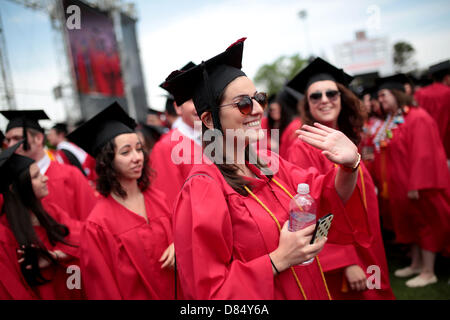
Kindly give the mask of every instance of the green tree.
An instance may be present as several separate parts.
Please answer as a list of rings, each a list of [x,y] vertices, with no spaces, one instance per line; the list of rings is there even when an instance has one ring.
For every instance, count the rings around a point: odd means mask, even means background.
[[[394,55],[393,59],[395,68],[397,72],[405,72],[410,71],[415,67],[415,63],[412,59],[415,53],[415,50],[413,46],[407,42],[401,41],[394,44]]]
[[[282,56],[278,58],[272,63],[261,66],[258,70],[254,78],[255,83],[265,88],[268,95],[275,94],[282,88],[286,81],[292,79],[294,75],[300,71],[307,61],[306,59],[302,59],[299,54],[296,54],[291,56]]]

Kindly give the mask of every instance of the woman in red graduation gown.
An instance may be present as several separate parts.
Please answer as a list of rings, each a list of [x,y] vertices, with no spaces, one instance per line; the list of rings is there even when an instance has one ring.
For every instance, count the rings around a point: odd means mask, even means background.
[[[0,224],[0,275],[1,273],[0,282],[0,300],[27,300],[38,299],[30,287],[26,282],[21,272],[20,267],[17,261],[17,242],[9,229],[2,224]]]
[[[338,216],[333,220],[333,225],[328,236],[329,240],[319,255],[324,269],[331,293],[335,299],[394,299],[389,280],[389,275],[381,232],[377,198],[374,184],[368,171],[362,162],[358,170],[357,190],[345,204],[346,215]],[[316,121],[333,128],[342,130],[355,144],[359,143],[363,122],[362,107],[360,101],[346,86],[352,78],[341,70],[336,68],[319,57],[297,75],[287,84],[304,93],[306,97],[301,102],[302,123],[311,124]],[[302,168],[315,167],[321,173],[329,172],[335,165],[322,154],[320,150],[314,148],[298,139],[289,150],[288,161]],[[367,272],[369,266],[378,266],[379,286],[367,288],[367,279],[374,271]]]
[[[6,291],[10,293],[10,298],[25,299],[34,298],[47,300],[62,299],[83,299],[83,292],[74,279],[73,286],[69,285],[67,269],[72,266],[71,270],[78,268],[78,251],[80,223],[72,219],[56,205],[49,203],[42,205],[40,200],[48,194],[47,177],[42,175],[34,160],[14,153],[20,145],[19,143],[1,153],[2,192],[4,196],[4,202],[0,219],[0,224],[10,230],[11,239],[5,231],[6,238],[5,257],[8,263],[5,267],[10,270],[21,271],[23,277],[20,281],[17,277],[5,279]],[[11,251],[12,245],[19,255],[19,259],[17,262],[17,255]]]
[[[116,102],[69,135],[70,139],[96,158],[97,184],[97,190],[102,196],[90,215],[82,232],[81,257],[82,278],[88,299],[174,299],[175,277],[173,267],[174,256],[173,252],[171,222],[164,195],[150,186],[147,155],[144,153],[142,144],[133,129],[137,125]]]
[[[420,108],[413,107],[409,98],[405,95],[403,87],[399,84],[394,82],[385,82],[381,79],[378,94],[379,100],[387,116],[382,133],[374,138],[375,143],[384,146],[386,155],[387,181],[390,208],[393,226],[397,242],[412,245],[412,261],[410,266],[396,271],[395,275],[399,277],[407,277],[418,274],[415,278],[407,280],[406,285],[410,287],[421,287],[437,282],[434,267],[436,253],[441,252],[445,254],[450,252],[449,238],[450,228],[450,178],[444,148],[439,136],[439,132],[436,123],[427,112]]]
[[[251,143],[264,137],[260,123],[267,100],[265,94],[257,92],[251,80],[240,70],[244,39],[241,39],[217,56],[184,73],[177,72],[167,78],[165,85],[175,90],[185,91],[185,99],[193,98],[196,109],[203,123],[204,155],[215,149],[215,155],[210,154],[211,161],[195,166],[180,193],[174,211],[174,231],[177,265],[183,292],[188,299],[331,299],[318,259],[306,267],[297,265],[316,256],[327,239],[321,239],[316,243],[309,245],[314,227],[310,226],[297,232],[289,232],[287,226],[289,202],[299,183],[305,182],[310,184],[313,196],[324,206],[333,207],[334,214],[339,214],[343,210],[342,201],[352,194],[356,181],[356,174],[333,168],[327,175],[319,175],[315,169],[302,170],[283,160],[274,153],[262,152],[256,159]],[[302,138],[323,150],[335,162],[351,167],[356,164],[358,158],[357,147],[339,131],[319,125],[315,127],[305,127]],[[220,137],[223,132],[229,144],[222,144]],[[217,134],[216,139],[209,139],[211,134]]]

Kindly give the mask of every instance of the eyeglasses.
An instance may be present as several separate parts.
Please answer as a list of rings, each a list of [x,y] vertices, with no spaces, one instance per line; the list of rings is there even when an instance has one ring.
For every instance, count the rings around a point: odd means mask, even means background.
[[[336,99],[340,94],[341,93],[337,90],[327,90],[325,93],[326,97],[330,100],[332,101]],[[322,99],[323,93],[324,92],[315,92],[311,94],[310,95],[309,97],[312,102],[317,102]]]
[[[258,92],[252,97],[251,97],[247,95],[241,97],[241,99],[237,102],[232,103],[219,106],[219,107],[223,107],[233,105],[237,107],[242,114],[247,115],[251,114],[253,110],[253,103],[252,99],[259,103],[264,110],[267,105],[268,100],[267,98],[267,94],[262,92]]]

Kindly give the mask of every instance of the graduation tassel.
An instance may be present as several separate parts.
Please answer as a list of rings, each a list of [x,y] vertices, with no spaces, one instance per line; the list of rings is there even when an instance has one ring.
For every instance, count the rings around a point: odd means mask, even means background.
[[[210,88],[209,83],[209,77],[206,69],[206,65],[204,61],[202,61],[201,65],[204,83],[205,85],[208,98],[207,100],[212,104],[211,109],[212,113],[212,117],[214,129],[218,129],[222,132],[219,115],[219,109]]]
[[[30,150],[30,146],[28,141],[28,137],[26,124],[26,120],[24,118],[23,120],[23,136],[24,140],[23,145],[23,149],[24,151],[28,151]]]

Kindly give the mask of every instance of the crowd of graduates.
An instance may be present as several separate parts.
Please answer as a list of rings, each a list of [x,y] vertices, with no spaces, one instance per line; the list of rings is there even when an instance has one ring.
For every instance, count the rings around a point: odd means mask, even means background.
[[[422,87],[405,73],[384,77],[374,76],[355,90],[353,77],[318,56],[286,83],[276,95],[268,96],[258,90],[241,68],[245,38],[237,41],[217,55],[197,65],[191,62],[171,73],[160,85],[168,94],[164,121],[150,113],[147,123],[137,124],[118,103],[113,103],[73,130],[61,122],[46,131],[38,122],[49,118],[43,110],[0,111],[9,122],[1,137],[0,171],[0,299],[165,299],[271,299],[395,300],[390,282],[382,229],[395,233],[395,242],[411,247],[411,264],[394,271],[395,277],[409,278],[404,284],[411,288],[428,286],[438,281],[435,272],[436,255],[449,256],[450,249],[450,60],[429,67],[430,84]],[[307,183],[318,206],[317,219],[331,212],[334,217],[329,235],[310,245],[314,226],[293,232],[288,231],[289,204],[300,183]],[[300,264],[313,258],[311,265]]]

